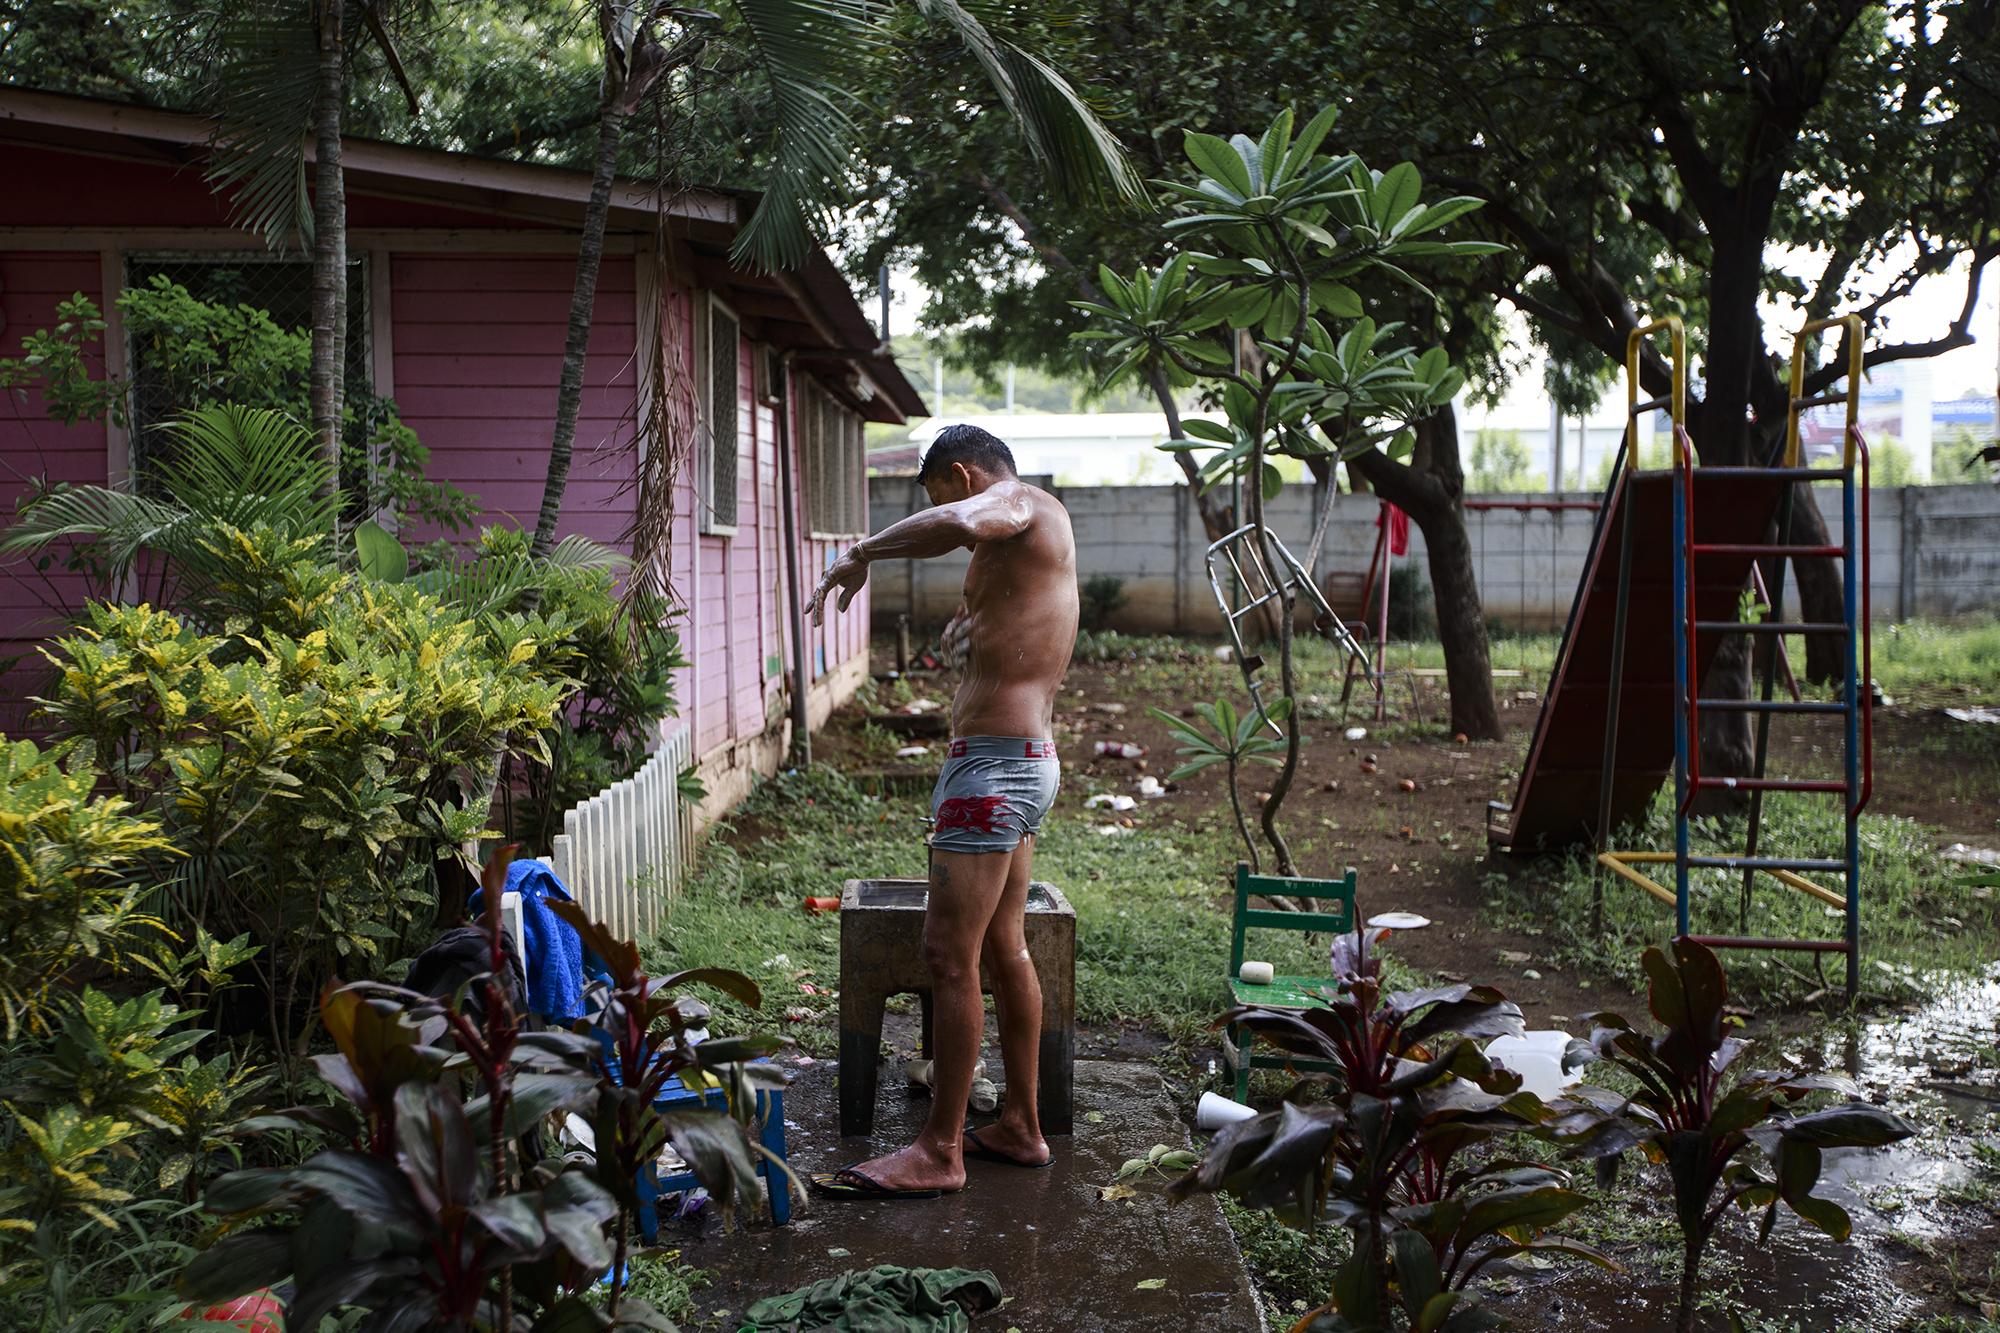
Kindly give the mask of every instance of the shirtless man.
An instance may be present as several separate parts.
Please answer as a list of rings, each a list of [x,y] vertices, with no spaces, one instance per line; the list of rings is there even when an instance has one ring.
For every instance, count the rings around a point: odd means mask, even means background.
[[[833,593],[843,612],[866,581],[871,560],[938,557],[963,547],[973,549],[961,608],[944,634],[947,653],[961,644],[966,658],[953,705],[950,754],[933,791],[930,884],[923,945],[933,984],[933,1100],[927,1124],[910,1147],[813,1180],[822,1193],[849,1198],[932,1197],[964,1187],[966,1153],[1026,1167],[1045,1167],[1052,1159],[1036,1118],[1041,990],[1025,944],[1024,921],[1035,838],[1058,790],[1059,766],[1051,737],[1054,702],[1070,660],[1079,620],[1074,545],[1068,514],[1050,494],[1021,482],[1008,446],[984,430],[961,423],[938,432],[917,477],[933,505],[855,544],[832,566],[807,607],[818,624]],[[1008,1095],[998,1123],[972,1132],[963,1124],[985,1026],[980,976],[982,958],[994,989]]]

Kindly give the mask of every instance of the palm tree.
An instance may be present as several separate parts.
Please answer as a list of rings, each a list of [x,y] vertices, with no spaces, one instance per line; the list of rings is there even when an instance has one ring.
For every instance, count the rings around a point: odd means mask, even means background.
[[[856,127],[847,109],[867,71],[888,50],[883,36],[897,8],[874,0],[729,0],[753,59],[769,86],[773,152],[758,205],[735,243],[735,261],[767,270],[797,267],[810,255],[851,174]],[[545,552],[553,541],[571,462],[594,299],[619,152],[629,118],[659,89],[678,85],[711,41],[722,16],[645,0],[599,0],[595,8],[605,57],[592,190],[584,219],[544,494],[532,549]],[[1113,136],[1067,80],[1035,54],[991,31],[1014,10],[1005,0],[907,0],[905,13],[952,30],[980,68],[1002,107],[1019,126],[1036,160],[1062,184],[1084,194],[1130,200],[1144,196],[1142,184]]]
[[[213,104],[219,108],[209,178],[218,191],[229,189],[234,221],[263,237],[274,250],[296,243],[310,245],[313,259],[312,344],[309,397],[313,433],[330,466],[324,483],[330,496],[338,491],[346,364],[347,306],[347,229],[341,145],[351,63],[358,47],[372,42],[416,115],[419,103],[390,30],[397,0],[248,0],[199,14],[192,22],[195,46],[209,67]],[[307,190],[306,138],[312,139],[312,190]]]
[[[59,484],[30,497],[16,521],[0,532],[0,559],[36,554],[63,542],[90,576],[91,596],[108,597],[131,591],[140,575],[154,584],[146,601],[188,609],[229,565],[221,533],[270,527],[286,540],[308,540],[332,533],[338,505],[331,483],[333,471],[307,432],[283,411],[236,405],[213,405],[195,409],[164,426],[176,445],[156,464],[156,494],[142,494],[135,488]]]

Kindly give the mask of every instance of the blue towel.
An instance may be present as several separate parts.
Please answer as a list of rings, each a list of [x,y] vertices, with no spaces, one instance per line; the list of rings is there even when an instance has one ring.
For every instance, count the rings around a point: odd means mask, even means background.
[[[551,868],[534,859],[513,861],[509,866],[504,890],[521,894],[523,950],[530,1008],[546,1021],[566,1024],[581,1017],[584,986],[583,943],[574,929],[548,909],[546,898],[572,901],[571,895]],[[482,909],[482,890],[474,890],[468,908],[475,917]]]

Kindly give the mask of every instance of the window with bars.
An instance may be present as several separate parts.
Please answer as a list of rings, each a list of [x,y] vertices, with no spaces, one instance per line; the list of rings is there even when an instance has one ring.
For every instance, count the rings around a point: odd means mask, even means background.
[[[866,533],[863,427],[859,415],[816,386],[809,386],[800,399],[799,426],[808,499],[809,527],[816,536],[852,536]]]
[[[131,443],[134,472],[143,490],[172,443],[162,426],[190,408],[214,402],[236,402],[281,408],[310,426],[308,385],[313,275],[312,260],[258,252],[134,255],[126,259],[124,282],[169,318],[173,287],[211,308],[199,336],[181,336],[129,311],[125,321],[131,388]],[[368,284],[364,258],[349,261],[345,395],[356,424],[371,418],[365,408],[373,394]],[[257,330],[270,328],[306,340],[293,364]],[[259,353],[233,365],[225,358],[204,361],[197,349],[230,346],[259,348]],[[355,486],[366,478],[342,476],[343,486]]]
[[[702,472],[704,483],[705,532],[732,532],[737,524],[738,504],[740,369],[740,326],[735,316],[711,296],[707,308],[707,352],[705,417],[709,427],[704,436],[705,457]]]

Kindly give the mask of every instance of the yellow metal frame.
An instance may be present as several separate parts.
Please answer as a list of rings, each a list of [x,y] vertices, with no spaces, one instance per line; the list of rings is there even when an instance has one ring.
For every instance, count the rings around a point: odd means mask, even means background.
[[[1845,328],[1848,360],[1844,465],[1851,470],[1855,464],[1854,430],[1858,423],[1859,393],[1863,378],[1863,349],[1864,325],[1861,315],[1849,315],[1805,322],[1795,337],[1791,366],[1785,458],[1785,467],[1800,466],[1800,412],[1806,368],[1806,356],[1812,335],[1833,327]]]
[[[1597,863],[1671,906],[1677,906],[1675,893],[1633,867],[1640,864],[1671,864],[1676,860],[1673,852],[1640,851],[1600,852]],[[1846,898],[1791,871],[1765,869],[1758,872],[1768,875],[1782,884],[1844,911],[1846,907]]]
[[[1626,379],[1628,390],[1628,418],[1626,434],[1626,465],[1629,470],[1638,470],[1638,442],[1637,421],[1642,412],[1639,397],[1639,370],[1640,350],[1648,337],[1664,330],[1669,336],[1671,364],[1671,387],[1668,405],[1672,426],[1674,461],[1677,466],[1681,463],[1684,437],[1686,390],[1686,345],[1683,321],[1675,315],[1641,325],[1628,333],[1626,357]]]

